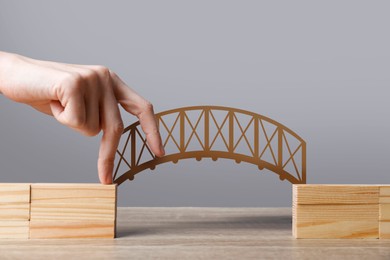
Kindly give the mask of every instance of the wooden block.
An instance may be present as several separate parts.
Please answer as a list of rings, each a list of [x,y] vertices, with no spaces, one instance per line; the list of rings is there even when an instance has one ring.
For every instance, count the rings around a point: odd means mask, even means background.
[[[382,239],[390,239],[390,221],[380,221],[379,224],[379,238]]]
[[[293,185],[293,197],[294,199],[293,204],[306,204],[310,205],[327,204],[344,204],[348,205],[353,204],[377,204],[379,201],[379,186],[375,185]]]
[[[379,237],[382,239],[390,239],[390,187],[388,186],[383,186],[381,187],[380,188],[380,196],[379,201],[380,205],[379,228]]]
[[[11,203],[9,204],[0,204],[0,220],[29,220],[29,213],[30,205],[28,204]]]
[[[31,219],[36,220],[79,220],[83,219],[90,220],[114,220],[116,216],[116,185],[86,184],[32,184],[31,193]]]
[[[294,237],[297,238],[321,239],[328,238],[326,239],[347,238],[353,239],[356,238],[378,238],[378,221],[335,221],[333,222],[309,222],[305,224],[301,224],[296,227]]]
[[[379,203],[386,203],[390,204],[390,187],[388,186],[384,186],[380,187],[380,194]]]
[[[390,204],[390,197],[379,197],[379,203],[382,204]]]
[[[295,238],[378,238],[379,234],[378,219],[378,204],[365,204],[361,205],[355,204],[350,205],[297,205],[293,210],[293,234]]]
[[[20,183],[0,183],[0,203],[15,203],[13,202],[22,203],[29,203],[30,201],[30,184]]]
[[[90,203],[90,204],[86,202],[82,203],[53,203],[43,203],[31,204],[31,220],[93,220],[115,220],[116,208],[115,203],[110,204],[104,203],[100,204],[96,203]]]
[[[380,204],[379,207],[380,208],[379,211],[379,220],[382,221],[382,220],[385,221],[390,221],[390,204]]]
[[[116,184],[109,185],[82,183],[46,183],[42,184],[31,184],[31,203],[46,203],[50,202],[61,203],[82,203],[86,202],[99,204],[106,203],[110,204],[115,203],[116,199]]]
[[[24,184],[14,183],[16,184],[0,183],[0,220],[29,220],[30,196],[30,184]]]
[[[17,221],[9,220],[0,220],[0,239],[28,239],[29,237],[29,221],[27,220],[15,220]]]
[[[321,222],[354,221],[378,221],[379,213],[379,204],[364,204],[360,205],[356,204],[351,205],[297,205],[295,208],[296,213],[294,215],[296,216],[298,225],[300,223],[312,222],[314,223],[318,222],[323,223]]]
[[[70,239],[93,238],[115,238],[115,220],[92,220],[88,221],[84,220],[69,220],[65,221],[61,220],[56,221],[50,220],[32,220],[30,223],[30,239],[63,239],[65,238]]]
[[[386,186],[380,186],[380,195],[381,197],[384,196],[390,197],[390,186],[388,185]]]
[[[379,238],[379,197],[380,187],[376,185],[293,185],[293,236],[296,238]]]
[[[31,208],[30,231],[30,238],[106,238],[115,236],[116,212],[116,185],[86,184],[31,184]]]

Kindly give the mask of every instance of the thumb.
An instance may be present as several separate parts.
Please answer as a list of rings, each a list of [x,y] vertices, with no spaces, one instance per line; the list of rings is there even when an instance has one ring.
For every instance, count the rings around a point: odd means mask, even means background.
[[[60,101],[54,100],[50,102],[50,107],[53,115],[56,119],[58,121],[62,124],[71,128],[76,129],[81,129],[86,121],[86,111],[84,101],[82,97],[71,97],[68,102],[63,105]]]
[[[59,101],[54,100],[50,102],[50,105],[51,111],[54,117],[59,121],[60,121],[61,116],[62,112],[63,114],[64,108]]]

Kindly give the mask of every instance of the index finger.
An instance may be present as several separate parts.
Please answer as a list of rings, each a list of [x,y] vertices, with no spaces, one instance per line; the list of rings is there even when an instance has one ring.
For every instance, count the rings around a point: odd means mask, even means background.
[[[115,98],[113,92],[106,92],[102,102],[101,122],[103,133],[100,145],[98,163],[98,171],[100,182],[104,184],[108,184],[112,183],[112,175],[114,164],[115,157],[117,149],[123,130],[123,123],[121,118],[119,109]]]

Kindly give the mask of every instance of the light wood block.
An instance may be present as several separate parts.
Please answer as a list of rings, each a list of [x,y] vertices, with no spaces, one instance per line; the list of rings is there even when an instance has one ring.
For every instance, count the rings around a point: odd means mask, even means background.
[[[57,203],[93,203],[97,204],[106,203],[110,204],[115,203],[116,199],[116,184],[108,185],[84,183],[44,183],[42,184],[31,184],[31,203],[48,203],[52,202]]]
[[[29,216],[30,204],[28,203],[20,203],[22,204],[16,203],[12,203],[8,204],[0,204],[0,220],[23,220],[27,221],[29,220]]]
[[[380,206],[379,202],[380,186],[376,185],[293,185],[293,236],[296,238],[379,238],[380,234],[379,220],[380,218]]]
[[[310,205],[329,204],[342,204],[346,205],[355,204],[377,204],[379,200],[379,186],[375,185],[293,185],[294,204],[306,204]]]
[[[380,187],[380,199],[379,197],[380,203],[386,203],[390,204],[390,187],[386,186],[387,187]]]
[[[0,220],[20,220],[24,221],[29,220],[30,194],[30,184],[21,184],[17,183],[13,184],[4,183],[0,183]]]
[[[58,220],[32,220],[30,223],[30,239],[73,239],[96,238],[115,238],[115,220]]]
[[[380,196],[383,197],[390,197],[390,186],[380,186]]]
[[[30,232],[30,238],[114,238],[115,234],[116,206],[116,185],[86,184],[31,184],[31,209]]]
[[[62,184],[55,184],[51,183],[41,184],[14,184],[10,183],[4,184],[0,184],[0,238],[114,238],[116,230],[116,200],[117,194],[116,185],[86,184],[76,184],[72,183]]]
[[[390,204],[382,204],[384,203],[380,204],[380,209],[379,220],[382,221],[382,220],[385,221],[390,221]]]
[[[320,222],[355,221],[373,221],[377,222],[379,215],[379,204],[345,205],[331,205],[297,205],[295,208],[297,213],[296,215],[298,224],[302,223],[311,222]]]
[[[351,239],[366,238],[370,238],[374,239],[378,238],[378,221],[335,221],[333,222],[318,222],[310,223],[312,222],[305,223],[307,224],[302,223],[296,227],[295,236],[297,238],[322,239],[334,239],[347,238]]]
[[[379,200],[380,202],[379,231],[379,235],[381,239],[390,239],[390,187],[386,186],[388,187],[380,187],[380,196]]]
[[[390,221],[380,221],[379,224],[379,238],[384,239],[390,239]]]
[[[36,220],[114,220],[116,216],[116,185],[86,184],[32,184],[31,191],[31,219]]]
[[[29,237],[29,221],[27,220],[0,220],[0,239],[28,239]]]
[[[371,204],[361,205],[353,204],[351,205],[297,205],[295,209],[294,209],[296,213],[293,220],[295,229],[294,234],[295,238],[378,238],[379,229],[378,224],[378,204]]]

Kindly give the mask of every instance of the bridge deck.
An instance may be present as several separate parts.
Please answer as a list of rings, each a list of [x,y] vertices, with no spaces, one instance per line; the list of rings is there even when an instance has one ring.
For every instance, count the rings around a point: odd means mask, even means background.
[[[334,240],[330,239],[322,240],[297,240],[292,237],[291,230],[291,208],[118,208],[118,238],[114,240],[0,240],[0,246],[1,258],[10,259],[18,258],[41,259],[51,258],[62,259],[83,259],[87,258],[102,259],[130,259],[148,259],[152,258],[165,259],[292,259],[323,259],[326,255],[326,259],[390,259],[390,240],[358,240]]]

